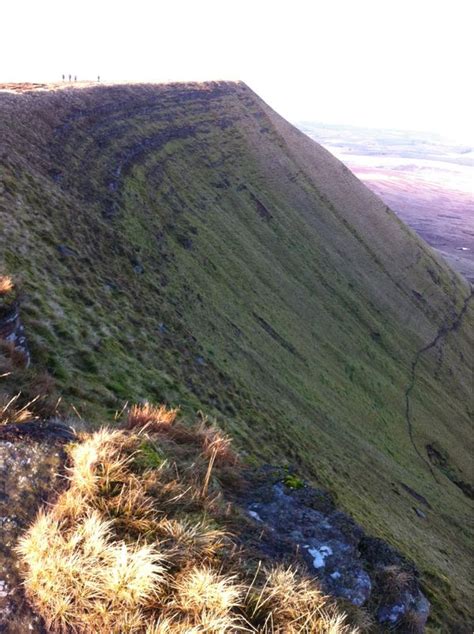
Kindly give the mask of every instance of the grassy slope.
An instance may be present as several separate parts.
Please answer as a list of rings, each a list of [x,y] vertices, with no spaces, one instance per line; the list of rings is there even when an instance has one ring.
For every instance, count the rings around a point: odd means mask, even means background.
[[[434,339],[440,327],[453,323],[471,289],[334,158],[279,117],[242,84],[205,85],[125,86],[0,95],[1,141],[0,249],[7,271],[22,279],[24,291],[23,312],[35,362],[49,368],[67,398],[96,420],[128,399],[145,398],[182,405],[185,412],[200,408],[215,416],[251,456],[296,464],[305,475],[335,491],[343,505],[369,530],[399,546],[423,571],[426,588],[436,607],[435,621],[442,619],[448,629],[469,619],[469,501],[459,488],[438,471],[436,481],[410,441],[405,414],[405,396],[415,352]],[[420,358],[410,399],[414,443],[424,457],[426,444],[435,441],[448,451],[451,464],[469,480],[469,417],[474,311],[471,301],[460,325]],[[425,508],[400,486],[401,481],[429,500],[432,510]],[[413,513],[416,505],[428,513],[425,520]],[[60,254],[59,245],[72,249],[71,255]]]

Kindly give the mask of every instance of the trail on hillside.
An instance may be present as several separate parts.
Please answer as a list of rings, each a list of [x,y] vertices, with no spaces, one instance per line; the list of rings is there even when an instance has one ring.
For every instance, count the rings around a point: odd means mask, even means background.
[[[415,386],[416,378],[416,372],[418,364],[422,355],[439,344],[449,333],[458,330],[461,324],[463,318],[467,310],[468,305],[474,294],[474,288],[471,286],[471,292],[465,299],[461,310],[453,322],[449,326],[446,319],[442,324],[433,340],[417,351],[411,365],[410,381],[405,392],[405,415],[410,441],[415,451],[420,458],[427,466],[436,482],[439,482],[431,465],[427,459],[422,454],[416,445],[413,434],[413,422],[411,416],[410,395]]]

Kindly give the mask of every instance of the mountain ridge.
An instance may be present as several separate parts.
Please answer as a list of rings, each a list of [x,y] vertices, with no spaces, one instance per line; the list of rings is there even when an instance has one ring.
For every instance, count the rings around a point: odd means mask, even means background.
[[[17,94],[0,92],[3,194],[0,200],[4,265],[24,286],[23,317],[32,348],[32,361],[51,372],[65,396],[87,416],[97,419],[126,400],[149,398],[182,405],[184,412],[201,408],[216,418],[254,458],[295,461],[305,476],[331,489],[357,520],[398,546],[420,566],[439,620],[468,619],[466,497],[437,466],[418,459],[417,449],[438,443],[461,481],[469,472],[469,374],[472,370],[472,302],[457,330],[443,335],[443,348],[436,337],[449,317],[460,313],[471,288],[338,161],[286,122],[242,83],[226,83],[150,86],[103,86]],[[411,443],[405,412],[411,367],[417,353],[435,340],[419,361],[410,397],[415,449]],[[399,489],[402,482],[429,500],[434,510],[425,521],[414,513],[412,497]],[[454,612],[445,601],[448,586]],[[438,482],[433,481],[429,469],[437,469]]]

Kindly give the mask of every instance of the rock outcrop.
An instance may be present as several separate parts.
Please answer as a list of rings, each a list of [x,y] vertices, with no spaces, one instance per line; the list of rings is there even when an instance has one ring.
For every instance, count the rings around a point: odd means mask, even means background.
[[[26,601],[22,588],[22,582],[14,550],[20,535],[34,519],[39,508],[60,485],[61,481],[60,474],[63,469],[65,458],[63,447],[65,441],[72,439],[73,435],[72,431],[61,423],[42,423],[36,422],[0,426],[0,633],[5,634],[42,634],[45,630],[39,618],[32,611]]]
[[[18,301],[0,303],[0,339],[13,345],[14,349],[22,354],[24,358],[24,363],[27,367],[30,363],[30,353],[23,325],[20,318],[19,307]]]
[[[416,568],[391,546],[379,539],[367,536],[362,528],[349,516],[337,509],[329,493],[310,487],[298,478],[278,469],[266,467],[257,475],[257,486],[253,486],[241,501],[261,534],[261,548],[276,558],[282,558],[298,556],[305,564],[309,572],[317,578],[325,592],[336,597],[342,597],[356,606],[365,606],[372,612],[380,624],[404,631],[406,619],[410,619],[410,631],[423,632],[429,614],[430,604],[421,591]]]

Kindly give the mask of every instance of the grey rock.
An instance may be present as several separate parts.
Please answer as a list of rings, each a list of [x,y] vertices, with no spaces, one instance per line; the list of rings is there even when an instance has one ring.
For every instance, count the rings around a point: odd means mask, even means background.
[[[421,634],[424,630],[429,615],[430,607],[429,602],[419,589],[415,589],[414,592],[406,591],[400,593],[396,600],[386,602],[380,606],[377,612],[377,619],[380,623],[391,627],[396,626],[402,626],[403,619],[409,611],[414,618],[411,619],[410,631]]]
[[[246,507],[248,515],[259,525],[260,544],[252,537],[251,547],[259,547],[264,556],[277,560],[285,561],[296,554],[319,583],[323,591],[335,597],[342,597],[357,606],[371,605],[370,596],[386,597],[382,604],[378,603],[376,618],[382,625],[403,631],[403,620],[408,611],[419,632],[423,632],[431,605],[421,592],[415,567],[391,546],[380,539],[367,536],[362,528],[349,516],[337,509],[329,494],[304,484],[302,488],[292,489],[284,484],[289,471],[266,466],[259,471],[249,493],[240,502]],[[394,574],[399,575],[400,587],[389,585]]]
[[[395,625],[402,618],[405,613],[407,609],[406,604],[401,601],[400,602],[392,603],[391,604],[382,606],[377,612],[377,619],[380,623],[384,624]]]
[[[418,623],[420,630],[418,631],[423,632],[426,625],[427,620],[429,616],[430,610],[431,605],[427,598],[420,591],[414,601],[411,607],[412,611],[414,611],[418,617]]]
[[[5,306],[0,303],[0,339],[12,343],[14,348],[22,353],[24,357],[24,363],[27,368],[30,364],[31,358],[30,352],[23,325],[20,316],[18,303],[16,302]]]
[[[12,425],[0,427],[0,632],[7,634],[17,634],[24,632],[43,634],[46,630],[41,620],[29,607],[25,598],[15,552],[18,539],[33,520],[39,508],[64,479],[57,474],[63,470],[66,458],[63,448],[65,437],[71,437],[71,430],[56,423],[51,426],[36,421],[28,426]]]
[[[361,564],[356,546],[361,528],[349,521],[347,516],[336,511],[326,514],[307,506],[305,502],[309,499],[308,492],[293,491],[280,482],[272,486],[272,496],[264,502],[255,502],[249,505],[249,514],[257,516],[277,533],[294,543],[295,548],[299,550],[307,564],[308,568],[321,583],[325,591],[335,596],[344,597],[355,605],[362,606],[370,596],[372,584],[369,576]],[[352,531],[346,529],[351,526]]]

